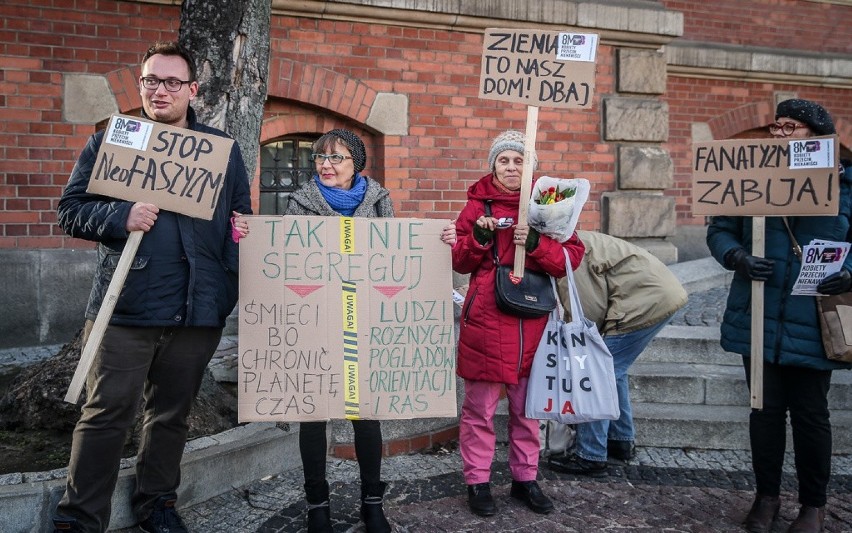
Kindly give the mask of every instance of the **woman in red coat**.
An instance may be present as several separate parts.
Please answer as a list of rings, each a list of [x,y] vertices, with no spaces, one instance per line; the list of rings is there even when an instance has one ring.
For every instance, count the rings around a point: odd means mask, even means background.
[[[526,245],[525,269],[561,277],[565,275],[566,262],[563,250],[567,251],[573,268],[579,266],[585,247],[575,234],[563,244],[524,225],[498,226],[498,219],[505,218],[518,219],[522,168],[524,161],[524,134],[516,131],[506,131],[493,140],[487,163],[491,172],[468,188],[468,201],[455,223],[446,227],[442,239],[452,246],[453,270],[470,276],[470,283],[461,318],[457,372],[464,380],[465,397],[460,419],[460,446],[470,510],[481,517],[497,513],[489,482],[496,441],[493,420],[501,390],[505,386],[509,404],[509,464],[512,476],[511,496],[522,501],[533,511],[544,514],[553,510],[553,504],[542,492],[537,482],[539,450],[538,421],[526,418],[524,407],[532,359],[548,320],[547,316],[531,319],[524,319],[500,312],[495,301],[495,270],[492,249],[496,245],[501,264],[513,265],[516,245]],[[485,214],[487,200],[491,206],[491,217]]]

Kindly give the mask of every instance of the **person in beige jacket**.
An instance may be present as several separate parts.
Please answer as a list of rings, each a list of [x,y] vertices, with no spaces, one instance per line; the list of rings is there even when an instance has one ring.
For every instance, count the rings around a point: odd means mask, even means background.
[[[644,249],[618,238],[597,232],[577,231],[578,236],[585,245],[585,256],[574,276],[585,317],[596,324],[613,358],[620,412],[620,419],[590,422],[576,425],[574,452],[551,456],[548,461],[549,467],[555,471],[599,477],[607,476],[607,456],[624,461],[631,459],[634,453],[634,430],[628,383],[628,370],[654,336],[669,322],[674,313],[687,302],[687,293],[667,266]],[[567,281],[564,277],[558,284],[561,301],[568,302]],[[570,319],[570,312],[566,310],[566,320]]]

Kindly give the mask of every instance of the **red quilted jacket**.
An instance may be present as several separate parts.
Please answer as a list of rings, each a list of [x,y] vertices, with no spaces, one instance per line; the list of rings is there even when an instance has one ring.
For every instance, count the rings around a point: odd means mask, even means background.
[[[492,200],[492,216],[518,218],[519,193],[505,194],[492,184],[492,174],[487,174],[468,189],[468,201],[456,221],[457,241],[452,251],[453,270],[463,274],[471,273],[469,287],[461,316],[457,372],[461,378],[511,384],[516,384],[519,378],[529,376],[532,359],[547,322],[548,316],[532,319],[523,319],[503,313],[497,308],[494,295],[495,269],[490,245],[483,247],[473,238],[473,228],[477,219],[485,213],[485,200]],[[525,269],[545,272],[557,278],[567,275],[563,248],[567,251],[573,269],[577,268],[584,255],[584,246],[576,234],[563,244],[542,234],[537,248],[526,255]],[[501,264],[510,265],[514,263],[515,246],[512,241],[512,229],[497,230],[492,244],[497,247]]]

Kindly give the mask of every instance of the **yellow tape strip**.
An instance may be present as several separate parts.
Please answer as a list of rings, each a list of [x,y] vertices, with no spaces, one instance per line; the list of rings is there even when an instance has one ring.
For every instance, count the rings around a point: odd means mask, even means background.
[[[358,364],[357,313],[357,293],[355,283],[344,281],[342,285],[343,331],[343,351],[344,381],[345,387],[344,391],[345,415],[346,419],[360,419]]]

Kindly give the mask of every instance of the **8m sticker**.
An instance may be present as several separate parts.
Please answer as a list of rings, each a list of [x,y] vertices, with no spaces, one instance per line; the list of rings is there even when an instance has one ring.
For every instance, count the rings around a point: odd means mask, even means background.
[[[815,168],[832,168],[835,166],[834,157],[834,138],[821,138],[819,139],[810,139],[790,141],[789,146],[789,155],[790,153],[789,166],[790,169]]]
[[[111,144],[134,149],[141,151],[145,151],[153,129],[153,125],[147,122],[140,121],[118,116],[113,116],[104,138],[104,142]]]

